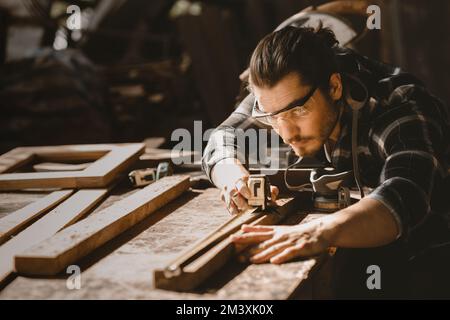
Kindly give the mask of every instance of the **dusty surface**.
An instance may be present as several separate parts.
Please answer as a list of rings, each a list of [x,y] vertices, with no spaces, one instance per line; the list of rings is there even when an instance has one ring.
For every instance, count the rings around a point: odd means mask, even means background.
[[[9,214],[26,206],[27,205],[44,197],[49,193],[47,192],[11,192],[7,193],[0,193],[0,218],[1,218]]]
[[[207,299],[284,299],[291,296],[296,283],[306,277],[310,268],[317,262],[313,259],[294,262],[279,266],[266,264],[248,266],[232,261],[196,292],[183,293],[154,289],[152,270],[162,268],[201,238],[205,236],[228,219],[229,214],[219,200],[219,192],[216,188],[203,191],[190,191],[116,238],[106,244],[78,263],[82,271],[81,280],[81,290],[69,290],[66,285],[68,273],[52,278],[32,278],[19,276],[12,280],[0,293],[0,299],[194,299],[198,298]],[[132,191],[112,195],[91,214],[94,215],[102,209],[131,194]],[[304,212],[290,216],[290,224],[299,221],[304,216]]]

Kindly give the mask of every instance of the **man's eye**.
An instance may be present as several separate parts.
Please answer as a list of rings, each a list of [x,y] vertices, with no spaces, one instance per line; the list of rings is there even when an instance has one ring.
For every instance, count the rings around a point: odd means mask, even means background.
[[[306,114],[308,110],[307,109],[305,106],[298,106],[300,107],[296,107],[291,110],[292,115],[298,116]]]

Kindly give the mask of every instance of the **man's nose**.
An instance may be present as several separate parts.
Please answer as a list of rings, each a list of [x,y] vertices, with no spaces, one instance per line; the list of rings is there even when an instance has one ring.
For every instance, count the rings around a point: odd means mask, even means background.
[[[291,121],[283,119],[282,120],[280,119],[278,123],[278,127],[279,135],[284,139],[282,140],[287,141],[292,137],[294,137],[300,135],[300,131],[298,126],[291,122]]]

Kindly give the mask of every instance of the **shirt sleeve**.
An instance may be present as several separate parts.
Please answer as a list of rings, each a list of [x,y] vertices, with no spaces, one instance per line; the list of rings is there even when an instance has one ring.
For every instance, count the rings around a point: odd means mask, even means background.
[[[254,100],[253,94],[249,94],[239,105],[235,111],[221,124],[213,131],[204,150],[202,160],[202,168],[212,183],[211,172],[214,166],[220,161],[227,158],[233,158],[238,159],[245,165],[246,154],[246,150],[241,150],[238,145],[237,138],[238,130],[245,130],[251,128],[262,127],[262,125],[256,120],[251,117],[251,111],[253,106]]]
[[[399,232],[398,237],[407,237],[410,231],[422,221],[430,212],[430,200],[437,181],[445,176],[447,170],[445,161],[442,157],[442,149],[448,145],[443,134],[446,124],[439,119],[438,114],[437,103],[432,99],[415,99],[408,97],[411,93],[398,90],[392,98],[390,110],[386,114],[374,127],[372,137],[379,156],[384,163],[380,177],[380,185],[367,197],[379,200],[390,210],[397,223]]]

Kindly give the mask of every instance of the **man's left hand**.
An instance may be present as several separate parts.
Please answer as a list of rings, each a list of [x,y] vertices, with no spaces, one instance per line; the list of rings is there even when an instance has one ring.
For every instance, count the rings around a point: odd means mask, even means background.
[[[257,245],[249,251],[251,255],[250,261],[253,263],[264,263],[269,261],[274,264],[280,264],[299,257],[307,257],[317,255],[326,251],[331,243],[325,238],[325,232],[324,223],[319,220],[293,226],[258,226],[242,225],[243,234],[237,235],[233,235],[231,238],[234,243],[238,244]]]

